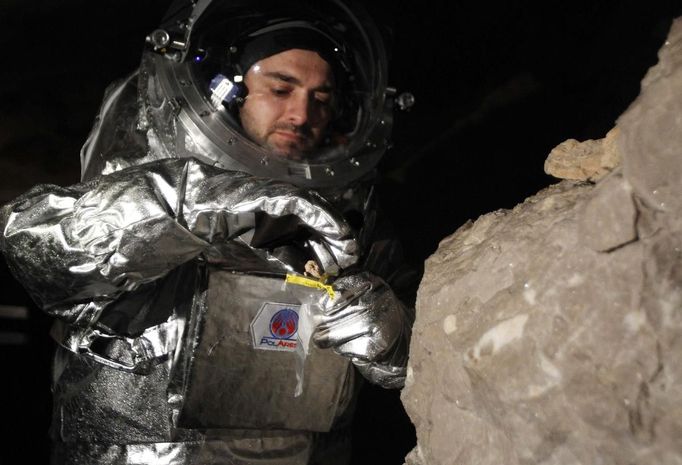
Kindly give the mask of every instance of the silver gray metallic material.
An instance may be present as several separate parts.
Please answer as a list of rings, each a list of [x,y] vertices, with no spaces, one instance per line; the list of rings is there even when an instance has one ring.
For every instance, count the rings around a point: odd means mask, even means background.
[[[316,193],[237,172],[227,172],[190,159],[168,159],[137,113],[135,78],[129,78],[108,92],[102,112],[84,149],[84,183],[72,187],[38,186],[2,209],[0,220],[3,232],[0,245],[12,270],[43,309],[60,320],[52,332],[63,348],[58,351],[54,366],[54,407],[52,431],[55,463],[81,464],[194,463],[251,463],[257,458],[265,464],[347,463],[348,436],[344,429],[321,433],[275,429],[252,430],[183,428],[179,423],[187,391],[183,388],[193,356],[188,348],[201,346],[203,340],[190,323],[192,314],[206,312],[207,292],[201,284],[202,262],[228,270],[275,274],[302,271],[305,260],[300,251],[285,244],[268,244],[271,229],[278,231],[284,220],[291,231],[301,227],[311,232],[307,255],[331,257],[335,260],[320,260],[329,270],[336,266],[367,269],[387,279],[393,288],[405,288],[405,273],[400,270],[400,251],[394,240],[382,233],[371,188],[362,183]],[[398,342],[394,351],[376,362],[355,357],[352,362],[366,378],[385,386],[401,386],[404,374],[399,360],[407,354],[407,347]],[[360,226],[350,229],[339,213],[362,218]],[[338,410],[335,429],[344,424],[343,416],[352,411],[352,403]],[[307,411],[291,412],[291,421],[305,422]],[[263,218],[280,219],[276,228],[269,228]]]
[[[414,317],[412,313],[397,297],[390,288],[381,278],[367,271],[340,278],[333,283],[337,294],[334,299],[325,294],[319,302],[322,313],[318,318],[313,340],[321,348],[332,348],[335,352],[351,359],[364,376],[385,387],[400,387],[404,382],[411,328]]]
[[[57,319],[52,334],[59,343],[53,372],[53,463],[81,465],[106,464],[340,464],[348,461],[348,417],[352,412],[356,380],[349,359],[367,379],[386,387],[402,386],[412,314],[395,295],[417,284],[401,266],[400,250],[379,219],[370,178],[313,190],[223,167],[183,128],[176,101],[166,95],[148,61],[141,69],[108,89],[99,114],[81,153],[82,183],[67,188],[42,184],[0,209],[0,247],[10,268],[40,307]],[[303,273],[305,263],[312,259],[332,277],[342,299],[329,303],[317,335],[321,346],[332,348],[346,359],[318,347],[307,360],[305,394],[294,400],[290,378],[296,370],[294,354],[254,350],[247,337],[253,311],[263,302],[296,303],[281,288],[285,273]],[[279,411],[268,410],[273,401]]]
[[[190,315],[208,311],[200,278],[201,263],[226,264],[228,269],[258,265],[261,271],[282,274],[283,247],[255,252],[251,244],[263,236],[257,214],[276,219],[287,218],[311,233],[317,244],[307,250],[311,254],[322,245],[337,267],[346,268],[358,261],[359,244],[347,223],[321,196],[289,185],[213,168],[191,159],[169,159],[127,168],[70,188],[39,186],[2,209],[3,235],[1,246],[14,273],[46,311],[61,319],[53,332],[63,347],[55,364],[55,407],[53,433],[57,442],[56,463],[141,463],[163,451],[158,461],[195,454],[194,442],[206,443],[210,437],[229,444],[237,429],[228,425],[215,431],[181,427],[179,414],[188,392],[183,389],[194,357],[191,347],[201,347],[204,334],[192,329]],[[261,440],[257,454],[274,457],[269,463],[309,463],[316,432],[302,435],[303,454],[299,462],[293,456],[282,462],[282,457],[297,453],[288,446],[281,450]],[[307,410],[290,413],[292,424],[306,425]],[[267,429],[279,442],[286,429]],[[183,458],[179,463],[212,463]],[[293,400],[293,383],[285,393]],[[261,285],[254,292],[266,298]],[[333,419],[335,404],[327,404]],[[238,460],[219,462],[214,463],[247,463]],[[209,362],[217,363],[219,359],[209,356]]]
[[[162,160],[154,164],[134,167],[99,178],[93,182],[64,189],[51,186],[39,186],[3,208],[0,217],[4,226],[5,249],[13,262],[18,276],[41,306],[47,309],[85,299],[115,299],[121,292],[134,290],[143,284],[151,282],[210,248],[212,244],[238,239],[249,245],[248,235],[255,227],[255,213],[263,213],[271,217],[293,216],[299,224],[315,234],[327,252],[324,265],[335,268],[345,268],[357,262],[358,245],[348,225],[318,194],[285,184],[240,173],[222,171],[191,159]],[[88,307],[78,312],[99,312]]]

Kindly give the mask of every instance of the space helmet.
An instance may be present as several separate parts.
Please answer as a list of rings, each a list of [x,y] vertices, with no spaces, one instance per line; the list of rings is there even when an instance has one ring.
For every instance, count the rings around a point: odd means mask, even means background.
[[[147,37],[148,46],[141,69],[141,87],[145,113],[157,143],[172,157],[193,157],[221,168],[242,171],[310,188],[346,185],[372,172],[389,144],[395,91],[387,86],[387,58],[383,38],[375,24],[361,7],[335,0],[207,0],[177,0],[170,8],[160,27]],[[313,51],[326,62],[333,81],[333,104],[322,134],[312,147],[300,156],[285,156],[260,143],[247,133],[240,117],[240,109],[253,95],[245,77],[255,63],[289,49]]]

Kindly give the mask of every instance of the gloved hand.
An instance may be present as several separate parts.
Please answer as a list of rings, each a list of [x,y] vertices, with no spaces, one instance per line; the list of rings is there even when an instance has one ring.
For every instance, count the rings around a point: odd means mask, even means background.
[[[372,382],[387,387],[401,387],[404,382],[413,314],[397,297],[390,288],[381,278],[368,272],[362,272],[357,274],[341,277],[332,284],[336,294],[334,300],[326,294],[318,304],[323,313],[316,318],[316,328],[313,334],[313,340],[319,348],[332,348],[336,353],[348,357],[365,377]]]

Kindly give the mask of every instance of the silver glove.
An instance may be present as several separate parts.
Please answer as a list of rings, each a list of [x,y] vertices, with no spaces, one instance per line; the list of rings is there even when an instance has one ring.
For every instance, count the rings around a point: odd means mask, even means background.
[[[319,303],[322,313],[316,319],[316,328],[312,339],[320,348],[332,348],[336,353],[348,357],[365,377],[372,382],[388,388],[400,387],[404,384],[411,328],[414,319],[413,312],[400,301],[388,285],[380,277],[368,272],[363,272],[356,274],[342,277],[334,282],[335,297],[325,295]]]
[[[255,217],[258,212],[274,217],[291,216],[311,232],[318,244],[322,244],[326,253],[321,265],[329,272],[348,267],[357,261],[357,243],[344,219],[318,195],[287,184],[218,169],[191,159],[169,159],[125,169],[73,187],[38,186],[0,210],[0,248],[4,253],[13,272],[42,308],[72,321],[76,316],[58,308],[92,300],[107,301],[166,275],[171,270],[208,250],[212,245],[238,238],[248,246],[248,236],[255,226]]]

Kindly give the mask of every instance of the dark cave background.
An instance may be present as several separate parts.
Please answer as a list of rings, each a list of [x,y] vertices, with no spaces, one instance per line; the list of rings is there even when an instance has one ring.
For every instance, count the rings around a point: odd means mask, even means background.
[[[390,83],[401,91],[411,91],[417,99],[413,110],[396,115],[393,147],[380,165],[379,191],[385,209],[405,247],[407,261],[418,270],[443,239],[468,220],[497,209],[512,207],[554,181],[543,173],[543,162],[552,148],[566,139],[601,139],[638,94],[640,80],[657,59],[655,54],[663,43],[672,19],[682,12],[678,1],[622,1],[470,2],[448,1],[400,2],[384,0],[363,2],[392,32]],[[165,0],[32,1],[6,0],[0,2],[0,45],[4,55],[0,78],[0,203],[4,203],[37,183],[73,184],[79,180],[78,151],[86,137],[107,84],[136,68],[145,36],[154,29],[169,2]],[[1,293],[0,308],[25,307],[27,312],[0,311],[0,348],[2,355],[1,397],[3,404],[1,463],[47,463],[50,404],[50,321],[35,307],[2,263],[0,267]],[[414,432],[396,393],[367,386],[361,393],[355,427],[355,464],[399,464],[415,443]]]

